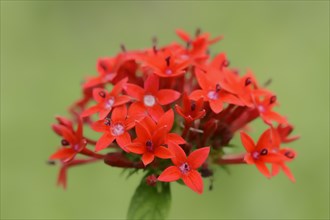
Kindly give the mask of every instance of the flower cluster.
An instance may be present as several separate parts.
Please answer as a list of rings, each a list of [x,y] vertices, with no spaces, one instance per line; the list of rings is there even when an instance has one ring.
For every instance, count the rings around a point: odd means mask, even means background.
[[[225,52],[211,57],[209,47],[223,38],[221,37],[211,38],[209,34],[197,30],[194,37],[181,30],[176,30],[183,43],[172,43],[161,48],[154,39],[152,47],[144,50],[129,51],[122,45],[122,51],[115,56],[100,58],[97,63],[97,76],[87,77],[82,85],[82,98],[73,103],[69,109],[72,120],[60,116],[56,117],[58,123],[51,126],[56,134],[62,137],[60,147],[49,157],[51,164],[57,159],[61,165],[58,181],[61,186],[66,187],[66,172],[68,168],[101,160],[111,166],[127,169],[144,170],[147,174],[146,181],[151,188],[159,182],[170,182],[182,179],[183,183],[197,193],[203,193],[203,178],[211,177],[216,166],[223,166],[233,164],[254,164],[261,173],[268,178],[275,176],[281,170],[294,182],[294,178],[287,165],[296,155],[294,150],[281,146],[286,143],[296,140],[298,136],[289,137],[294,128],[286,118],[273,110],[279,104],[275,94],[258,83],[251,70],[241,73],[231,66]],[[260,117],[265,124],[265,130],[256,144],[247,133],[247,124]],[[230,141],[238,131],[246,152],[231,154],[224,149],[232,147]],[[88,138],[84,131],[87,127],[94,130],[99,138],[95,140]]]

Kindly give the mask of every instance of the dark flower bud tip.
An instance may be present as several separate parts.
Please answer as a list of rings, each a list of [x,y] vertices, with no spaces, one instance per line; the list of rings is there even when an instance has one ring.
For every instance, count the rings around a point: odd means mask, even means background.
[[[98,93],[100,97],[105,98],[106,95],[104,91],[101,91]]]
[[[109,118],[105,118],[104,124],[107,126],[110,126],[111,124],[111,120]]]
[[[216,84],[216,86],[215,91],[218,92],[222,89],[221,88],[220,84]]]
[[[263,156],[268,154],[268,150],[266,149],[262,149],[260,153],[260,155],[264,155]]]
[[[62,146],[68,146],[70,144],[67,140],[63,139],[61,141]]]
[[[169,55],[166,59],[165,57],[166,65],[169,66],[170,66],[170,61],[171,57]]]
[[[193,103],[191,105],[191,111],[195,111],[196,109],[196,105],[197,104]]]
[[[251,78],[249,76],[245,81],[245,86],[247,86],[251,84],[252,82]]]
[[[288,152],[284,152],[286,153],[284,154],[287,158],[292,159],[295,157],[294,153],[290,151],[286,151]]]
[[[272,96],[270,99],[270,104],[272,104],[276,102],[277,98],[276,96]]]

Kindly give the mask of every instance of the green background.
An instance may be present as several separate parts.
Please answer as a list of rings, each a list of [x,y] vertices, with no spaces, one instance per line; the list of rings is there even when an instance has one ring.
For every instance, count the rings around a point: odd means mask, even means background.
[[[294,185],[282,174],[268,181],[252,166],[231,166],[231,176],[219,168],[216,172],[214,190],[198,195],[187,188],[176,183],[172,184],[173,199],[170,217],[176,219],[260,218],[264,219],[315,218],[329,218],[329,1],[323,1],[241,1],[230,2],[224,1],[174,1],[162,2],[142,1],[138,2],[38,1],[1,1],[1,219],[31,218],[36,219],[56,218],[69,219],[125,218],[130,199],[142,175],[135,175],[126,181],[125,176],[120,176],[121,170],[109,167],[101,163],[75,168],[69,171],[68,189],[64,191],[55,185],[58,167],[46,166],[45,161],[59,143],[59,139],[49,128],[56,114],[66,115],[66,107],[80,96],[80,83],[84,76],[96,74],[95,65],[98,57],[115,55],[119,50],[119,45],[124,42],[128,49],[149,48],[152,36],[158,36],[161,45],[178,40],[173,30],[183,28],[191,33],[198,27],[214,36],[222,34],[226,38],[211,49],[212,54],[226,50],[232,65],[244,69],[248,67],[254,70],[261,83],[272,77],[274,83],[269,87],[277,93],[281,105],[278,111],[286,115],[296,127],[295,133],[302,136],[300,140],[289,145],[299,153],[297,159],[289,165],[298,181]],[[256,122],[251,133],[256,139],[266,126]],[[239,143],[237,136],[233,143]]]

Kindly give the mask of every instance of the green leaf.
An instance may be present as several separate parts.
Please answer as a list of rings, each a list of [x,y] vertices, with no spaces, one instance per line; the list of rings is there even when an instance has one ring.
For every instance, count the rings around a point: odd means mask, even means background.
[[[153,187],[146,184],[145,177],[144,177],[139,185],[136,190],[131,200],[127,216],[127,219],[166,219],[169,213],[171,200],[170,185],[169,183],[157,182],[157,185]]]

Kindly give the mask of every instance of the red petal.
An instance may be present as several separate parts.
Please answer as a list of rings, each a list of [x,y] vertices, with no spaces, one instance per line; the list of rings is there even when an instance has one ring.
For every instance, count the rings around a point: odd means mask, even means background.
[[[278,174],[280,170],[280,166],[279,165],[274,163],[273,165],[272,163],[272,173],[271,174],[272,176],[276,176]]]
[[[99,118],[100,120],[105,119],[110,112],[111,112],[112,108],[108,109],[104,109],[106,108],[102,109],[101,109],[99,113]]]
[[[53,154],[51,155],[49,159],[52,160],[58,159],[63,160],[68,160],[72,158],[72,157],[76,155],[77,152],[75,151],[71,148],[65,148],[63,147],[61,148]]]
[[[147,93],[153,95],[154,95],[158,92],[159,88],[159,78],[158,76],[154,74],[150,74],[146,80],[144,84],[144,88],[146,92]]]
[[[62,137],[66,140],[71,144],[77,143],[78,141],[78,140],[74,133],[66,127],[62,126],[61,127],[61,131]]]
[[[147,108],[147,111],[152,118],[153,119],[156,121],[158,121],[160,117],[164,114],[164,110],[162,108],[159,104],[156,104],[152,107]]]
[[[207,79],[207,75],[204,72],[197,68],[195,71],[195,74],[199,85],[203,90],[207,90],[214,89],[212,85],[214,84],[212,83]]]
[[[176,33],[183,41],[188,42],[190,41],[190,37],[189,34],[188,34],[182,30],[178,29],[177,28]]]
[[[121,135],[116,137],[116,141],[119,146],[125,151],[127,151],[127,150],[125,146],[131,143],[131,138],[128,132],[125,132],[125,133]]]
[[[94,106],[93,106],[85,110],[81,113],[81,117],[86,117],[96,113],[100,111],[100,109],[98,105]]]
[[[114,122],[121,121],[125,121],[125,120],[127,116],[127,108],[124,104],[123,106],[115,107],[112,113],[111,118]]]
[[[116,138],[108,133],[106,133],[101,136],[101,137],[97,142],[95,147],[95,151],[99,151],[104,149],[107,148],[114,140]]]
[[[264,164],[266,163],[259,162],[254,164],[256,165],[256,166],[261,173],[268,178],[272,177],[271,176],[269,171],[266,165]]]
[[[147,152],[145,152],[142,157],[142,161],[145,166],[146,166],[151,163],[154,159],[154,154]]]
[[[145,149],[145,145],[141,144],[143,143],[137,142],[135,143],[131,143],[127,145],[126,144],[126,148],[127,148],[129,152],[132,152],[136,154],[142,154],[144,153],[146,148]]]
[[[262,114],[261,113],[261,117],[268,123],[271,123],[273,121],[277,122],[281,124],[286,124],[287,122],[286,118],[275,112],[271,111],[268,111],[266,112]]]
[[[173,156],[172,152],[168,149],[162,146],[159,146],[155,148],[155,152],[154,152],[156,157],[158,157],[164,159],[172,158]]]
[[[156,97],[158,101],[161,105],[166,105],[171,103],[175,101],[180,98],[180,93],[174,90],[168,89],[158,90]]]
[[[93,90],[93,96],[94,100],[98,102],[98,103],[103,102],[105,97],[108,93],[105,89],[101,88],[96,88],[94,89]],[[103,92],[104,93],[104,97],[101,97],[100,94],[101,93]]]
[[[162,127],[167,126],[167,131],[170,131],[172,129],[174,121],[174,111],[171,109],[169,110],[159,118],[158,125],[158,127]]]
[[[124,95],[119,96],[115,97],[115,101],[113,106],[117,106],[122,105],[131,101],[131,97]]]
[[[223,105],[222,100],[221,102],[218,98],[218,100],[209,100],[210,107],[214,113],[218,114],[219,113],[223,110]]]
[[[273,145],[271,133],[271,129],[267,129],[267,130],[263,132],[263,133],[260,137],[257,144],[256,149],[259,151],[263,149],[264,148],[271,148],[273,147],[272,143]]]
[[[250,136],[245,133],[246,132],[241,131],[240,133],[241,139],[241,141],[247,152],[251,152],[255,150],[255,146],[254,142]]]
[[[159,128],[155,131],[154,132],[152,137],[152,141],[154,145],[159,146],[165,143],[165,139],[167,134],[167,130],[166,126]]]
[[[100,132],[104,132],[109,130],[109,126],[108,126],[104,124],[105,122],[105,120],[100,120],[98,121],[97,121],[91,124],[91,128],[95,131]]]
[[[191,171],[186,174],[188,175],[182,175],[182,178],[185,184],[194,191],[200,194],[204,193],[203,192],[203,181],[201,176],[200,173],[195,170],[191,170]]]
[[[174,165],[179,166],[186,162],[187,160],[187,158],[185,153],[182,148],[178,145],[174,143],[170,142],[168,144],[169,149],[175,157],[171,158],[172,161]]]
[[[248,164],[255,164],[255,162],[250,153],[246,153],[244,157],[244,161]]]
[[[220,98],[222,101],[223,102],[236,105],[242,106],[244,105],[241,100],[234,95],[230,94],[231,93],[220,92],[219,97],[220,95]]]
[[[202,90],[195,90],[190,94],[189,98],[195,101],[200,100],[198,99],[204,98],[205,92]]]
[[[186,143],[185,139],[182,138],[182,137],[175,133],[168,133],[166,139],[167,137],[167,141],[169,141],[173,142],[177,144],[182,144]]]
[[[141,124],[142,123],[137,122],[135,128],[138,141],[139,139],[142,142],[146,142],[147,140],[151,140],[151,135],[149,130]]]
[[[169,166],[171,167],[166,168],[160,175],[157,179],[159,180],[157,181],[167,182],[178,181],[176,180],[180,179],[182,174],[181,173],[178,167],[174,166]]]
[[[187,161],[189,165],[192,169],[196,169],[198,168],[204,163],[208,156],[210,151],[210,147],[204,147],[199,149],[198,149],[194,151],[188,156]]]
[[[288,168],[283,162],[281,166],[283,171],[289,179],[293,182],[295,182],[295,179],[289,168]]]
[[[125,85],[128,80],[127,76],[126,78],[125,78],[120,81],[114,86],[112,90],[109,94],[109,96],[114,97],[118,96],[126,85]]]
[[[61,186],[61,184],[63,188],[66,189],[67,183],[67,166],[62,166],[60,169],[58,176],[57,183],[58,186]]]
[[[136,99],[140,101],[144,100],[143,99],[144,93],[145,95],[145,90],[142,88],[134,84],[127,84],[126,86],[126,90],[127,94]]]

